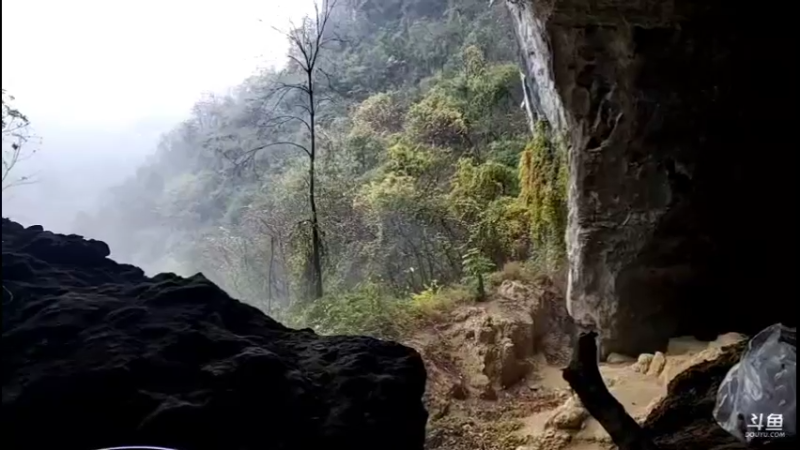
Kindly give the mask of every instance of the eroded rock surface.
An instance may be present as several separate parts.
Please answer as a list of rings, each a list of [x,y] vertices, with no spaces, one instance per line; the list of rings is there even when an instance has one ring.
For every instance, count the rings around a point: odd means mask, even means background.
[[[234,300],[200,274],[186,279],[167,273],[148,279],[140,269],[108,260],[109,248],[102,242],[51,233],[2,219],[3,312],[2,393],[3,410],[3,443],[6,448],[80,450],[126,445],[168,446],[181,450],[307,449],[322,448],[365,449],[422,449],[427,415],[421,400],[425,386],[425,370],[419,353],[405,346],[364,337],[321,337],[308,330],[296,331],[284,327],[256,309]]]
[[[718,425],[713,418],[713,409],[716,401],[718,388],[730,368],[737,363],[747,344],[743,341],[718,350],[706,360],[698,359],[696,364],[692,365],[669,382],[666,396],[652,408],[646,419],[643,426],[654,438],[657,445],[664,450],[682,450],[747,449],[746,445],[738,441]]]
[[[793,122],[783,105],[797,100],[795,53],[788,10],[720,0],[505,0],[514,20],[538,115],[547,119],[558,132],[567,134],[570,161],[568,247],[570,261],[568,308],[578,323],[600,330],[603,353],[639,354],[665,350],[668,337],[691,334],[706,339],[723,332],[736,331],[751,334],[785,317],[790,297],[781,291],[781,280],[793,278],[793,265],[768,263],[775,249],[797,249],[796,161],[789,161]],[[756,305],[745,312],[739,305]]]

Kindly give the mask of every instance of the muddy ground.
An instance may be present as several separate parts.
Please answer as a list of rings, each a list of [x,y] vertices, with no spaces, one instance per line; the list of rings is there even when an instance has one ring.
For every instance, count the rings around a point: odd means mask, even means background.
[[[413,334],[406,342],[420,351],[426,361],[429,377],[427,400],[430,413],[427,448],[433,450],[596,450],[613,448],[610,438],[598,423],[587,414],[561,377],[561,370],[566,364],[571,351],[572,326],[567,314],[562,290],[550,282],[524,283],[506,280],[486,302],[460,306],[446,314],[437,322]],[[653,407],[665,394],[668,382],[683,370],[718,354],[722,347],[744,340],[742,335],[726,334],[711,342],[701,342],[691,338],[680,338],[672,340],[666,353],[646,354],[634,359],[612,354],[606,363],[601,363],[601,372],[610,390],[634,418],[643,422]]]

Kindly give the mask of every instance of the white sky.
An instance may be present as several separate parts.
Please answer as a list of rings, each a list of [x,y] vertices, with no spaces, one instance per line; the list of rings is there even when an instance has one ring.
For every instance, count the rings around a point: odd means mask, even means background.
[[[309,0],[2,0],[2,86],[17,98],[17,105],[35,122],[84,125],[123,124],[153,116],[184,115],[203,92],[222,90],[238,83],[260,66],[283,63],[286,42],[272,27],[285,28],[289,19],[299,17],[308,9]]]
[[[30,118],[33,132],[41,138],[37,153],[14,169],[14,174],[33,176],[38,182],[3,193],[3,213],[26,224],[38,223],[56,231],[67,231],[77,211],[90,209],[101,192],[129,177],[156,147],[158,136],[183,120],[204,92],[219,92],[236,85],[261,67],[285,63],[286,39],[272,27],[287,30],[290,19],[299,19],[312,6],[312,0],[2,0],[2,87],[17,98],[15,105]]]

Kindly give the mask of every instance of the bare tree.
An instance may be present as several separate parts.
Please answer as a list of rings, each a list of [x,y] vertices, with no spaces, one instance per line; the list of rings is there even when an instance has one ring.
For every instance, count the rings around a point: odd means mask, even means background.
[[[321,68],[321,53],[333,42],[337,40],[328,28],[337,0],[314,1],[314,14],[303,18],[300,24],[291,26],[290,31],[285,33],[290,43],[288,70],[300,75],[295,83],[277,81],[272,93],[276,112],[281,107],[281,113],[271,114],[263,129],[268,132],[278,129],[289,123],[298,123],[307,133],[308,140],[302,142],[278,140],[262,145],[246,153],[245,159],[253,160],[255,152],[272,146],[290,146],[301,150],[308,156],[308,189],[307,193],[310,212],[309,224],[311,237],[310,271],[311,295],[314,300],[323,296],[323,275],[322,266],[323,250],[316,196],[316,165],[319,154],[320,131],[318,126],[320,107],[331,98],[319,94],[318,85],[318,76],[328,76]]]
[[[309,133],[310,145],[308,150],[309,162],[309,187],[308,194],[311,217],[312,249],[313,284],[312,291],[315,299],[323,296],[322,263],[322,244],[320,235],[318,215],[315,193],[315,165],[317,154],[317,109],[318,105],[315,99],[315,78],[317,74],[320,53],[326,45],[325,31],[335,4],[337,0],[323,0],[321,7],[316,1],[314,5],[314,18],[306,17],[301,25],[290,32],[289,37],[292,46],[300,55],[300,58],[290,54],[290,58],[306,76],[305,83],[294,86],[307,95],[307,107],[306,112],[309,119],[307,125]]]
[[[30,138],[28,118],[12,105],[14,98],[3,89],[2,94],[2,192],[5,193],[9,188],[34,182],[29,176],[12,176],[13,169],[23,160],[35,153],[35,148],[26,152],[24,147]]]
[[[292,148],[301,150],[308,158],[307,198],[311,217],[298,221],[295,226],[308,226],[310,246],[305,277],[310,287],[308,294],[313,300],[323,296],[323,246],[316,192],[316,170],[320,155],[320,137],[325,136],[319,126],[322,106],[333,100],[330,75],[322,68],[322,54],[333,42],[341,42],[330,28],[332,15],[338,0],[322,0],[314,2],[314,14],[305,16],[299,24],[291,24],[288,33],[277,30],[286,36],[290,45],[288,56],[289,64],[274,80],[272,86],[258,108],[261,116],[257,122],[258,129],[256,138],[262,143],[248,150],[235,136],[215,136],[208,141],[233,167],[234,172],[241,175],[245,166],[254,168],[258,165],[257,154],[269,148]],[[294,139],[295,126],[299,127],[305,137]],[[323,90],[321,76],[326,82]]]

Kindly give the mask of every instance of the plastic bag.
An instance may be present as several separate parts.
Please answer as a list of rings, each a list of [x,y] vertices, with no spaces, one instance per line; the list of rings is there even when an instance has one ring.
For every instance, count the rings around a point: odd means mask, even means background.
[[[717,424],[746,444],[766,442],[784,437],[794,436],[796,432],[796,354],[795,331],[780,324],[775,324],[763,330],[751,339],[739,362],[730,369],[719,388],[713,414]]]

